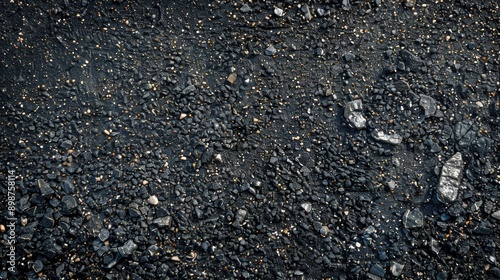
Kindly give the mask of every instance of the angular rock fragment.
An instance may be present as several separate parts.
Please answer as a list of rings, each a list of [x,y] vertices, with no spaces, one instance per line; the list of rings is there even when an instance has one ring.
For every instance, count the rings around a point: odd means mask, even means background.
[[[401,50],[400,53],[399,53],[402,60],[407,67],[411,69],[410,70],[415,72],[419,70],[420,67],[424,66],[424,62],[415,55],[409,51],[407,50]]]
[[[386,143],[396,145],[400,144],[402,141],[402,137],[398,134],[386,134],[385,132],[378,130],[374,130],[372,133],[372,137],[377,141]]]
[[[423,225],[423,214],[418,207],[417,209],[410,210],[408,209],[405,213],[403,217],[403,224],[405,228],[411,228],[422,227]]]
[[[166,216],[164,217],[160,217],[153,220],[153,223],[157,225],[161,228],[165,227],[169,227],[171,224],[172,219],[171,216]]]
[[[247,211],[242,209],[241,209],[239,210],[238,210],[235,216],[235,218],[232,224],[233,227],[240,227],[244,219],[247,214]]]
[[[460,181],[462,176],[464,165],[461,154],[462,153],[458,152],[450,158],[445,164],[442,169],[437,190],[437,197],[440,202],[445,203],[450,203],[456,200],[458,196],[458,192],[460,185]]]
[[[392,262],[390,266],[390,270],[392,275],[396,277],[399,277],[401,275],[404,268],[404,265],[396,262]]]
[[[433,98],[427,95],[420,94],[420,100],[419,104],[424,110],[425,114],[425,118],[427,118],[434,115],[435,114],[437,109],[436,102]]]
[[[366,119],[362,113],[363,109],[362,105],[362,101],[358,99],[347,103],[345,107],[344,113],[344,117],[349,121],[350,125],[356,128],[357,129],[362,129],[366,128]]]

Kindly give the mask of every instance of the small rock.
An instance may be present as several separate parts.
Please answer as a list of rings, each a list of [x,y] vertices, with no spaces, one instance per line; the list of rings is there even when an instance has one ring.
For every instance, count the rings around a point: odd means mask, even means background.
[[[282,17],[283,15],[283,9],[276,7],[274,10],[274,14],[279,17]]]
[[[498,220],[500,220],[500,210],[496,211],[490,215],[492,216],[492,217]]]
[[[409,210],[409,208],[405,213],[403,217],[403,224],[405,228],[413,228],[422,227],[423,225],[423,214],[418,207],[413,210]]]
[[[411,89],[409,83],[404,80],[399,80],[394,83],[394,87],[395,87],[397,91],[402,92],[406,92],[410,90]]]
[[[391,262],[390,269],[391,272],[393,276],[398,277],[401,275],[404,268],[404,265],[400,264],[396,262]]]
[[[157,205],[158,205],[159,202],[157,197],[154,194],[152,197],[151,195],[148,199],[148,203],[154,206]]]
[[[302,203],[301,206],[304,210],[306,213],[310,213],[312,211],[312,207],[311,203],[305,202],[307,203]]]
[[[437,109],[436,102],[433,98],[427,95],[420,94],[420,100],[419,105],[423,108],[425,113],[425,117],[427,118],[434,115],[435,114]]]
[[[413,8],[416,4],[416,0],[405,0],[404,2],[405,6],[409,8]]]
[[[39,179],[38,181],[38,185],[40,192],[42,196],[47,197],[53,194],[54,194],[54,190],[49,186],[49,184],[42,179]]]
[[[377,141],[378,141],[390,144],[397,145],[401,143],[402,141],[402,137],[398,134],[386,134],[385,132],[378,130],[374,130],[372,133],[372,137]]]
[[[166,227],[170,227],[172,219],[171,216],[164,216],[166,217],[162,217],[154,219],[153,222],[155,224],[159,227],[161,228]]]
[[[241,8],[240,6],[240,11],[244,13],[247,13],[251,11],[251,9],[248,4],[244,4]]]
[[[305,16],[306,20],[310,21],[312,19],[312,15],[310,11],[309,6],[306,4],[301,7],[302,12],[304,13],[304,18]]]
[[[437,196],[439,201],[443,203],[448,203],[452,202],[456,200],[458,196],[458,192],[462,175],[464,164],[461,153],[458,152],[450,158],[445,164],[442,169],[437,190]]]
[[[61,203],[63,208],[63,212],[67,213],[71,213],[77,206],[78,205],[76,200],[73,196],[69,195],[65,195],[61,200]]]
[[[106,229],[102,229],[99,234],[99,238],[102,242],[106,241],[109,237],[110,236],[110,232]]]
[[[43,263],[39,260],[36,260],[33,265],[33,270],[37,273],[41,272],[42,271],[44,267]]]
[[[134,253],[137,249],[138,247],[139,246],[132,241],[134,240],[128,240],[123,246],[123,253],[126,255],[130,255]]]
[[[233,82],[235,82],[237,78],[237,74],[236,73],[232,73],[228,76],[227,81],[228,83],[233,84],[235,83]]]
[[[356,56],[350,52],[346,52],[344,55],[345,60],[348,62],[354,60]]]
[[[348,0],[342,0],[342,9],[346,11],[347,11],[351,9],[350,1]]]
[[[73,144],[71,140],[64,140],[60,145],[61,148],[64,149],[68,149],[73,147]]]
[[[374,264],[370,269],[370,273],[371,273],[379,277],[384,278],[385,276],[385,271],[383,267],[378,264]]]
[[[268,46],[265,50],[265,55],[272,56],[275,54],[276,54],[277,51],[273,45]]]
[[[247,214],[247,211],[242,209],[241,209],[239,210],[238,210],[235,216],[235,218],[232,224],[233,227],[240,227],[243,221]]]
[[[410,68],[411,71],[417,71],[421,68],[420,67],[424,66],[424,62],[415,55],[407,50],[401,50],[400,53],[399,53],[402,60],[407,67]]]
[[[188,86],[182,90],[182,95],[186,95],[195,91],[196,90],[196,86],[194,85],[190,85]]]
[[[344,117],[349,121],[350,125],[356,128],[357,129],[362,129],[366,128],[366,118],[363,116],[362,111],[363,113],[362,101],[358,99],[347,103],[345,107],[344,113]]]
[[[215,161],[221,163],[222,161],[222,155],[220,154],[215,154],[215,158],[214,156]]]

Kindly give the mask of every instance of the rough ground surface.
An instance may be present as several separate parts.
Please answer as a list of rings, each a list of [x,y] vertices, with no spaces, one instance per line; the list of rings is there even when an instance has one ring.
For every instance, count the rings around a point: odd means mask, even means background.
[[[17,177],[16,275],[7,275],[7,231],[3,235],[1,278],[18,279],[166,279],[500,279],[499,121],[500,111],[499,72],[500,10],[498,1],[353,0],[309,1],[81,1],[2,1],[0,8],[1,37],[0,92],[1,117],[2,195],[7,196],[7,170],[15,170]],[[436,198],[439,182],[451,187],[449,197]],[[441,168],[459,151],[463,162],[453,160],[442,177]],[[359,106],[344,112],[347,104]],[[8,204],[2,202],[0,209],[4,213]]]

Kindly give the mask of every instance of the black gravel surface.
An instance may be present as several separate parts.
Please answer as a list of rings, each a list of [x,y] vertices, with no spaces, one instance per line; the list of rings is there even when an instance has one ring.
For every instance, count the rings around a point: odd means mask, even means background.
[[[91,1],[4,1],[0,5],[1,40],[0,87],[1,171],[1,279],[500,279],[500,68],[500,4],[497,0],[473,1],[385,0],[183,1],[135,0]],[[15,192],[15,211],[9,212],[8,201]]]

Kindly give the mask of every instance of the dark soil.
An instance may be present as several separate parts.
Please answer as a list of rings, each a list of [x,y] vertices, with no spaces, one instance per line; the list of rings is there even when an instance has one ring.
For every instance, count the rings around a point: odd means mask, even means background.
[[[1,48],[0,79],[2,181],[2,214],[1,279],[461,279],[500,279],[500,125],[500,5],[497,1],[355,0],[296,1],[79,1],[4,1],[0,4]],[[16,173],[15,273],[8,271],[9,236],[7,203],[9,171]],[[444,168],[457,173],[457,179],[447,177],[442,167],[458,152],[463,159]],[[442,197],[443,184],[456,186],[458,197]],[[349,117],[358,117],[360,128]]]

